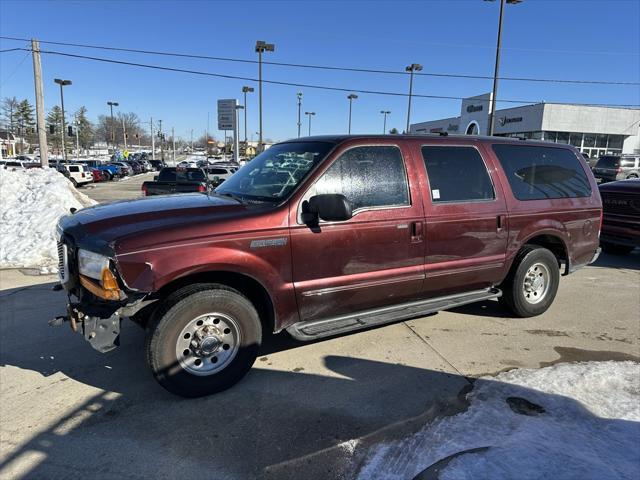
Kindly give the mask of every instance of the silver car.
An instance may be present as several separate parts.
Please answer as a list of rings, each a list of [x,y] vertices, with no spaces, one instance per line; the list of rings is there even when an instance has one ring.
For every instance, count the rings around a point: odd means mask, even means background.
[[[605,155],[600,157],[593,169],[593,173],[598,183],[635,178],[640,178],[640,155]]]

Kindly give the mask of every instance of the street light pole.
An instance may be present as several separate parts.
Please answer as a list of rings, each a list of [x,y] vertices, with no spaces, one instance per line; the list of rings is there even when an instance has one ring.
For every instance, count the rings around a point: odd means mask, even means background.
[[[355,94],[350,94],[346,97],[349,99],[349,110],[348,129],[348,133],[351,134],[351,130],[352,110],[352,102],[353,100],[358,98],[359,97]]]
[[[297,96],[298,117],[297,124],[297,135],[299,139],[301,135],[301,109],[303,93],[298,91]]]
[[[387,115],[388,115],[392,112],[390,111],[385,111],[383,110],[379,112],[382,114],[383,114],[384,118],[383,125],[383,134],[386,134],[386,125]]]
[[[412,95],[413,77],[415,71],[420,71],[423,69],[422,65],[413,63],[405,68],[406,71],[410,73],[410,81],[408,103],[407,116],[405,133],[409,133],[410,125],[411,106],[412,100]]]
[[[498,84],[499,67],[500,59],[501,41],[503,18],[503,10],[505,3],[510,4],[516,4],[521,3],[522,0],[500,0],[500,4],[496,53],[494,71],[493,83],[491,99],[490,98],[491,104],[489,115],[489,123],[488,136],[494,136],[495,117],[496,99]],[[484,0],[487,1],[496,1],[494,0]]]
[[[247,93],[255,92],[253,87],[246,86],[242,86],[242,91],[244,95],[244,134],[245,150],[248,145],[247,142]]]
[[[258,149],[261,153],[263,146],[263,135],[262,112],[262,56],[263,52],[272,52],[276,49],[274,44],[268,44],[263,41],[257,41],[255,46],[255,50],[258,54],[259,58],[259,142]]]
[[[246,108],[242,105],[236,105],[235,107],[236,111],[234,117],[234,145],[233,158],[236,163],[239,163],[239,129],[238,114],[238,110]],[[245,156],[246,154],[246,144],[245,146]]]
[[[308,116],[308,136],[311,136],[311,117],[316,115],[316,113],[314,112],[305,112],[306,113],[304,114]]]
[[[72,84],[71,80],[54,79],[54,82],[60,85],[61,105],[61,109],[62,117],[61,121],[62,125],[62,130],[61,134],[63,159],[66,163],[66,156],[65,133],[65,121],[64,106],[63,87]]]
[[[113,107],[115,106],[119,106],[119,102],[114,102],[108,101],[107,104],[110,108],[111,137],[112,145],[115,154],[115,129],[113,115]]]

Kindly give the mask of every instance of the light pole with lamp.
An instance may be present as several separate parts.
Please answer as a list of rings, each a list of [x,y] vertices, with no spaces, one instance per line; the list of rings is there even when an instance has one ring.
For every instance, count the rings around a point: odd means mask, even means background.
[[[263,136],[262,113],[262,54],[265,52],[275,52],[275,44],[269,44],[263,41],[257,41],[255,46],[255,50],[258,54],[259,62],[259,143],[258,148],[261,153],[263,146]]]
[[[299,139],[301,135],[301,109],[303,93],[301,92],[297,92],[297,105],[298,109],[297,122],[297,135]]]
[[[386,125],[387,115],[388,115],[392,112],[390,111],[381,110],[380,113],[383,114],[384,118],[383,123],[383,134],[386,134]]]
[[[113,107],[115,106],[119,106],[119,102],[114,102],[108,101],[107,104],[110,108],[111,130],[111,134],[112,146],[115,154],[116,145],[115,147],[115,129],[113,115]]]
[[[305,112],[306,113],[304,114],[308,116],[308,136],[311,136],[311,117],[316,115],[316,113],[314,112]]]
[[[71,80],[55,79],[54,78],[54,82],[60,85],[61,107],[62,120],[61,118],[62,126],[62,130],[61,134],[62,146],[61,144],[63,161],[67,162],[66,161],[66,156],[65,133],[65,121],[64,106],[63,87],[73,84]]]
[[[406,125],[405,133],[409,133],[410,123],[412,96],[413,77],[415,71],[420,71],[423,69],[422,65],[413,63],[405,68],[406,71],[410,73],[410,83],[409,90],[408,105]]]
[[[253,87],[246,86],[242,86],[242,91],[244,95],[244,136],[245,148],[246,150],[247,142],[247,93],[251,93],[255,91]]]
[[[348,129],[348,133],[351,134],[351,130],[352,110],[352,102],[353,100],[358,98],[358,95],[352,93],[347,96],[347,97],[349,101],[349,108]]]
[[[495,119],[496,97],[497,93],[500,56],[503,15],[503,10],[505,3],[510,4],[517,4],[522,2],[522,0],[500,0],[500,5],[498,29],[496,52],[494,71],[493,83],[491,99],[490,98],[491,104],[489,115],[489,124],[488,135],[492,137],[494,133]],[[484,0],[487,1],[496,1],[494,0]]]

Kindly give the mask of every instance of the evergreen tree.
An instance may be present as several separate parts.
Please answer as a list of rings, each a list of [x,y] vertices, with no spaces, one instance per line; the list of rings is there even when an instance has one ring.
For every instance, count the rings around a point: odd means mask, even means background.
[[[36,128],[34,113],[34,108],[26,98],[17,105],[17,110],[15,114],[15,120],[14,124],[16,128],[18,135],[26,139],[30,143],[32,144],[36,142]]]
[[[80,147],[83,149],[87,149],[92,146],[94,138],[94,127],[91,121],[86,117],[87,109],[82,105],[74,115],[75,121],[74,128],[78,128],[78,135]]]
[[[398,129],[394,127],[395,128],[393,128],[388,132],[391,134],[396,135],[394,134],[399,134],[399,133]]]
[[[62,118],[62,111],[59,105],[54,105],[49,112],[46,118],[47,126],[47,135],[48,143],[57,153],[61,153],[61,140]],[[64,133],[65,143],[67,147],[68,152],[74,143],[74,138],[68,136],[66,131]],[[53,126],[54,133],[51,135],[51,126]],[[68,119],[66,119],[67,123]]]

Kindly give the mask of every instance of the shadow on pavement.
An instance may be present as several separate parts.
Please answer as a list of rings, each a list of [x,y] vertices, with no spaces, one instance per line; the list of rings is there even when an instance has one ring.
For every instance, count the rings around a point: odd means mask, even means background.
[[[640,248],[637,248],[630,253],[625,255],[615,255],[602,252],[597,261],[590,265],[594,267],[607,268],[623,269],[640,270]]]
[[[39,286],[1,292],[0,367],[16,368],[51,378],[46,383],[37,377],[38,388],[24,383],[2,386],[4,410],[19,412],[19,417],[30,416],[32,432],[24,440],[12,442],[0,466],[0,477],[55,478],[230,478],[317,479],[354,478],[373,445],[416,433],[424,424],[439,417],[463,411],[467,405],[463,396],[471,384],[467,378],[428,369],[336,355],[325,356],[326,374],[260,368],[260,361],[244,380],[230,390],[205,398],[186,400],[167,393],[155,383],[145,365],[143,351],[144,332],[131,323],[123,323],[122,346],[104,356],[92,350],[79,335],[72,334],[66,327],[50,328],[46,320],[64,311],[64,295]],[[302,346],[286,336],[267,346],[266,353]],[[3,418],[3,433],[23,438],[25,425],[11,425],[11,419]],[[29,398],[39,407],[37,412],[25,412],[22,403]],[[606,430],[618,421],[593,417]],[[531,392],[537,403],[545,405],[545,394]],[[575,401],[558,396],[551,403]],[[399,468],[405,459],[395,458]]]

